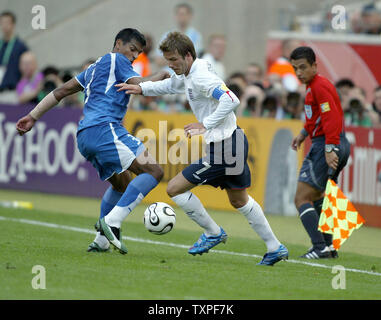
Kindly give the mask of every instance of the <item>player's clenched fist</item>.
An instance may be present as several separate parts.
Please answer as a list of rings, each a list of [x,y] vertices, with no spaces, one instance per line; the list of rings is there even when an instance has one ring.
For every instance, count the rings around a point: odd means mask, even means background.
[[[36,121],[37,120],[33,119],[29,114],[23,117],[24,118],[19,119],[16,125],[16,129],[17,129],[19,135],[21,135],[21,136],[32,129]]]

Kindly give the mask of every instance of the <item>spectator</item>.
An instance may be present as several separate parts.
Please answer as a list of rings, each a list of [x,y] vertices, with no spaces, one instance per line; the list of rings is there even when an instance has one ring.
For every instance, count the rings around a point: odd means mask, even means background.
[[[42,88],[38,95],[38,101],[41,101],[45,96],[58,87],[63,83],[62,79],[59,76],[59,71],[56,67],[52,66],[48,66],[42,71],[44,75],[44,79],[43,83]]]
[[[175,15],[176,27],[174,31],[179,31],[186,34],[192,41],[195,47],[197,57],[200,57],[203,51],[203,41],[201,33],[191,26],[191,24],[193,17],[193,8],[188,3],[182,3],[175,6]],[[161,53],[158,48],[156,51],[155,61],[156,65],[160,68],[167,66],[167,64]],[[169,32],[168,30],[161,38],[160,42],[165,39]],[[171,69],[171,73],[173,72]]]
[[[378,86],[374,91],[374,97],[372,105],[372,110],[373,108],[374,115],[372,118],[373,122],[373,126],[377,127],[381,127],[381,86]]]
[[[338,92],[342,105],[346,103],[348,99],[350,91],[355,87],[355,86],[354,82],[350,79],[346,78],[343,78],[341,79],[335,83],[335,86]]]
[[[284,119],[295,119],[304,120],[303,104],[303,100],[301,94],[298,92],[289,92],[287,95],[287,99],[286,99]]]
[[[150,34],[145,34],[146,44],[147,45],[143,48],[143,52],[139,54],[138,58],[134,60],[133,65],[133,69],[139,74],[143,77],[146,77],[152,74],[151,69],[151,62],[149,56],[152,50],[153,46],[153,39]],[[136,110],[159,110],[159,106],[157,102],[159,97],[148,97],[141,95],[132,95],[129,104],[129,108]]]
[[[241,99],[241,98],[243,94],[243,92],[241,88],[238,84],[234,83],[227,83],[228,88],[239,98],[237,99]]]
[[[146,44],[147,45],[143,48],[143,52],[139,54],[139,56],[134,60],[132,65],[134,70],[143,77],[147,77],[147,76],[151,75],[151,64],[149,56],[153,46],[153,42],[152,38],[149,34],[145,34]]]
[[[363,31],[362,14],[360,10],[356,10],[350,15],[349,19],[351,31],[353,33],[362,33]]]
[[[37,60],[35,56],[31,51],[27,51],[22,54],[20,58],[20,69],[22,77],[18,83],[16,87],[16,91],[18,98],[18,103],[37,103],[38,101],[37,97],[42,88],[42,86],[44,75],[40,72],[38,72],[38,67]]]
[[[90,65],[96,62],[96,60],[92,58],[91,58],[87,60],[82,64],[81,69],[81,71],[83,71],[87,69]]]
[[[262,107],[262,111],[261,116],[265,118],[276,118],[276,114],[278,106],[278,102],[276,97],[275,96],[270,94],[271,95],[266,95],[265,99],[263,100]]]
[[[266,91],[267,95],[275,97],[277,103],[276,107],[277,106],[275,115],[275,119],[277,120],[281,120],[285,118],[286,114],[285,107],[287,100],[287,96],[288,92],[284,87],[278,86],[274,86]]]
[[[365,91],[361,88],[357,87],[353,87],[349,92],[347,99],[342,106],[343,107],[345,123],[347,125],[367,127],[372,127],[372,115],[369,107],[366,101]]]
[[[244,73],[243,73],[239,71],[233,73],[227,78],[226,82],[228,85],[229,87],[231,84],[235,84],[239,86],[241,92],[244,92],[247,86],[247,84],[246,79]]]
[[[202,55],[202,59],[206,60],[211,64],[212,68],[219,77],[224,80],[226,75],[225,74],[225,67],[222,61],[225,54],[226,46],[226,39],[224,35],[220,34],[214,34],[209,37],[208,48],[207,52]]]
[[[191,24],[193,17],[193,9],[190,5],[186,3],[176,5],[175,10],[175,17],[177,25],[178,31],[186,34],[192,41],[195,47],[196,55],[199,57],[203,50],[203,41],[201,33],[191,26]]]
[[[62,99],[62,105],[66,107],[77,108],[83,108],[84,102],[83,92],[79,91],[79,92],[73,94],[65,97],[65,98]],[[63,74],[62,79],[63,83],[67,82],[68,81],[73,77],[71,73],[67,71]]]
[[[246,88],[240,100],[242,102],[237,109],[237,116],[252,117],[260,117],[262,111],[261,109],[262,103],[265,98],[265,92],[258,86],[254,85],[250,85],[246,87]]]
[[[278,58],[275,62],[271,64],[268,71],[269,77],[273,74],[280,78],[283,86],[287,91],[296,91],[299,85],[299,81],[296,76],[293,68],[289,60],[290,55],[293,50],[301,45],[300,41],[291,39],[283,40],[282,47],[282,56]]]
[[[16,17],[12,12],[5,11],[0,14],[0,25],[2,32],[2,38],[0,41],[0,92],[2,92],[2,100],[11,99],[13,103],[17,101],[16,95],[9,91],[14,91],[21,77],[21,73],[19,69],[19,65],[20,57],[24,52],[28,50],[27,46],[15,35]],[[10,93],[10,98],[7,97],[7,93]]]
[[[362,14],[361,13],[362,20],[363,32],[367,34],[377,35],[381,35],[381,17],[380,13],[377,9],[373,3],[366,5],[363,7]]]
[[[245,74],[246,82],[249,84],[261,85],[263,88],[264,84],[264,76],[262,67],[257,63],[250,63],[246,68]]]

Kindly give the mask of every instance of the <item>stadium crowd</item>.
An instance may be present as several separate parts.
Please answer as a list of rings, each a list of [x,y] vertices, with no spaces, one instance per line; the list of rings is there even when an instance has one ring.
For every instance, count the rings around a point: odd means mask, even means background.
[[[203,35],[192,25],[193,11],[189,4],[180,4],[175,7],[175,17],[177,30],[184,32],[191,38],[195,45],[198,57],[208,60],[217,74],[224,79],[229,89],[235,93],[241,102],[236,111],[237,116],[244,117],[260,117],[273,118],[278,120],[287,119],[299,119],[304,120],[304,98],[305,86],[299,82],[288,59],[292,50],[301,44],[297,41],[291,39],[283,42],[282,50],[282,56],[266,69],[258,62],[251,62],[242,70],[238,70],[227,75],[223,60],[227,45],[227,38],[222,34],[212,34],[207,40],[207,47],[203,49]],[[7,11],[0,14],[0,23],[2,34],[0,42],[0,103],[36,104],[50,92],[79,72],[87,68],[96,59],[89,59],[74,71],[60,70],[54,66],[39,67],[37,57],[16,34],[16,16],[11,12]],[[344,78],[335,83],[340,96],[345,116],[346,125],[369,127],[381,127],[381,86],[374,89],[373,97],[367,97],[361,85],[354,83],[352,79]],[[184,95],[169,95],[160,97],[148,97],[136,96],[131,99],[129,108],[137,111],[152,110],[170,113],[175,112],[190,112],[190,107]],[[134,69],[143,76],[149,75],[154,71],[166,67],[165,62],[159,51],[155,49],[158,45],[150,34],[145,34],[147,41],[147,45],[144,50],[133,63]],[[381,34],[381,15],[375,7],[369,5],[364,7],[359,17],[361,29],[353,29],[359,32]],[[84,93],[80,93],[66,98],[59,104],[63,107],[83,108]]]

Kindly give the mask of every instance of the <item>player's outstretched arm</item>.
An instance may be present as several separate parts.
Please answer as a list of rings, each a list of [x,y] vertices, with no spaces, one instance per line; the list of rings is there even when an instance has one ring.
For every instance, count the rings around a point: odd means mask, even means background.
[[[141,82],[152,81],[160,81],[165,79],[170,78],[170,74],[167,71],[161,70],[149,76],[145,77],[133,77],[127,80],[127,84],[133,84],[137,85],[141,83]]]
[[[37,105],[29,114],[18,120],[16,128],[20,136],[24,134],[32,129],[36,121],[40,119],[46,112],[59,103],[60,100],[67,96],[82,90],[82,87],[75,78],[73,78],[57,88],[41,100]]]
[[[135,77],[128,79],[126,83],[119,83],[114,86],[118,88],[117,92],[121,91],[125,91],[126,94],[136,94],[134,95],[142,94],[142,89],[139,85],[140,83],[150,81],[154,82],[164,80],[168,78],[170,78],[170,74],[166,71],[160,71],[150,76],[142,78],[143,77]]]
[[[125,91],[126,94],[133,94],[137,95],[142,94],[142,90],[140,86],[139,85],[123,83],[119,83],[114,86],[118,88],[117,92],[121,91]]]

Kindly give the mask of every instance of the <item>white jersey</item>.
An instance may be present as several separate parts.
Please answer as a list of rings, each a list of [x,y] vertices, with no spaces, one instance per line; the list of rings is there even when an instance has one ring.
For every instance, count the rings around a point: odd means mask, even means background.
[[[221,141],[230,137],[237,127],[234,110],[240,103],[239,99],[229,90],[221,79],[211,70],[210,65],[206,60],[200,59],[195,59],[187,76],[173,74],[170,78],[160,81],[155,82],[149,81],[140,83],[143,95],[148,96],[157,96],[167,94],[185,93],[194,114],[199,122],[203,124],[206,129],[204,136],[206,143]]]

